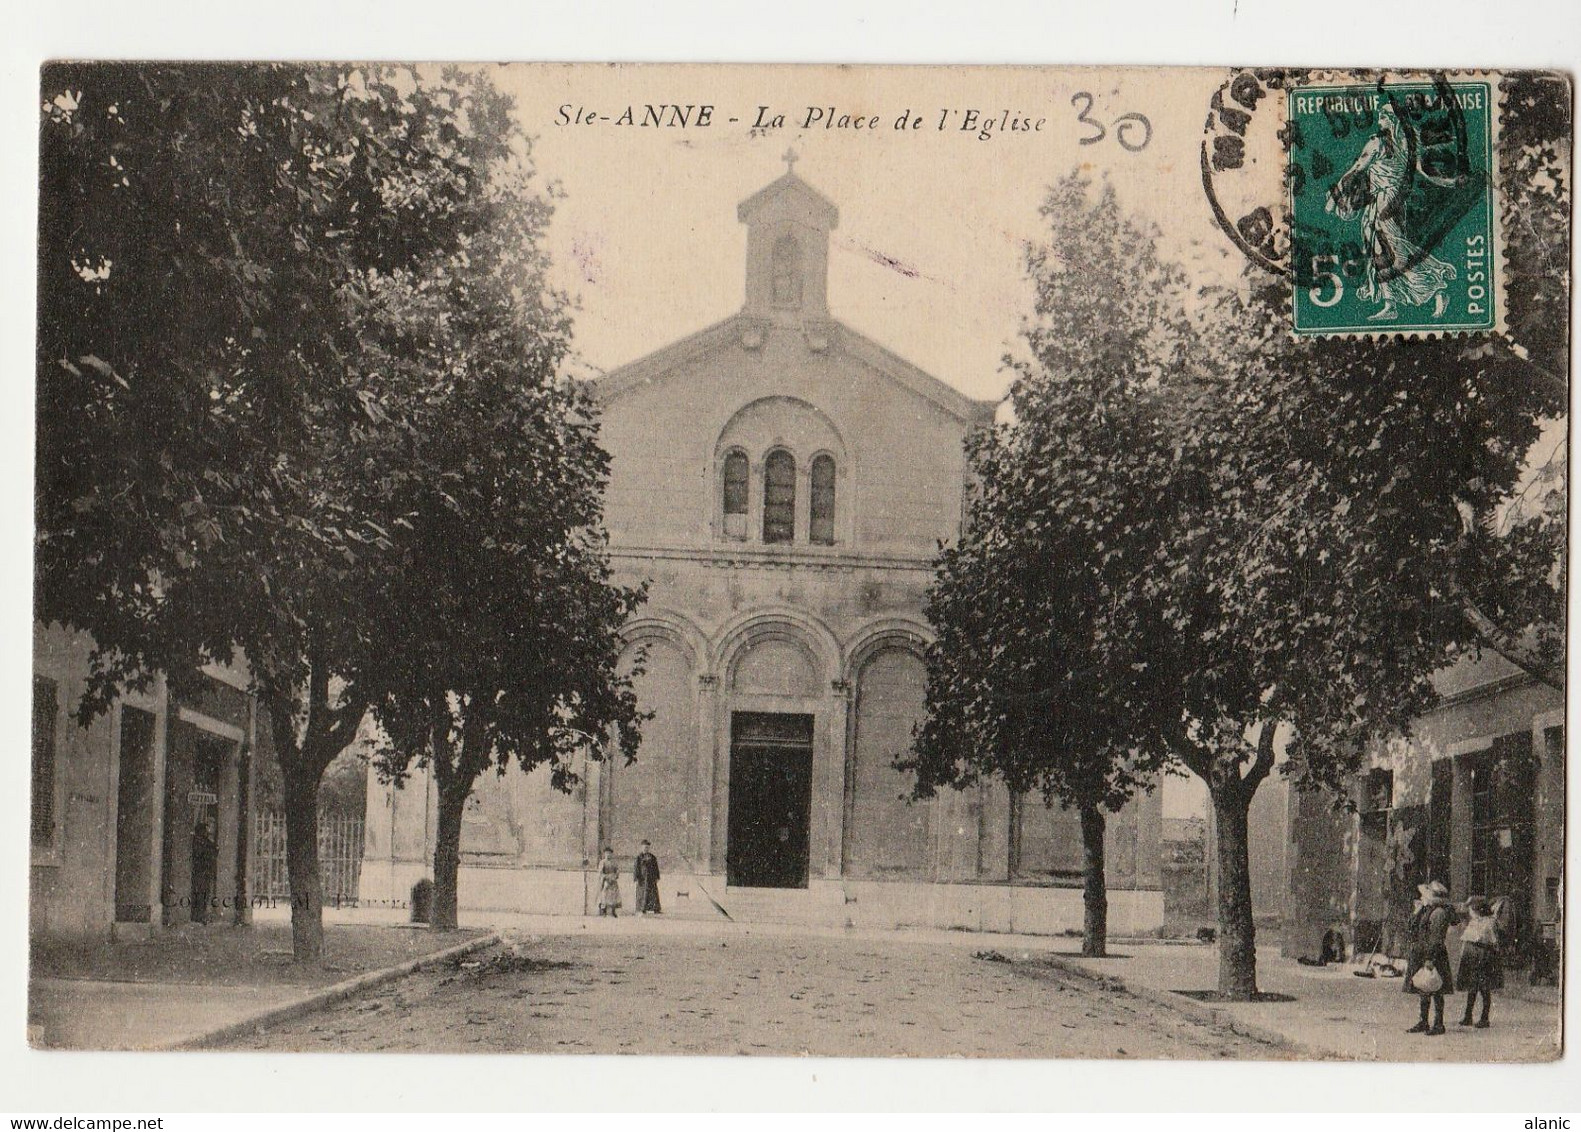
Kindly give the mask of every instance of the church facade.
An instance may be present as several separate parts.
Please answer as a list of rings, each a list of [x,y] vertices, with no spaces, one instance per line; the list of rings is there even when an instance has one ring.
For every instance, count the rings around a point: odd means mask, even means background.
[[[1054,932],[1080,927],[1080,834],[1074,816],[990,785],[912,803],[909,778],[892,769],[923,709],[928,626],[921,610],[938,545],[958,537],[969,480],[963,442],[971,430],[991,423],[996,404],[973,400],[830,316],[828,300],[830,236],[839,219],[836,207],[791,170],[738,206],[748,234],[742,311],[609,374],[599,382],[603,442],[613,459],[605,513],[618,580],[649,583],[648,602],[624,633],[647,723],[637,763],[586,762],[573,794],[554,793],[543,773],[486,778],[469,806],[463,832],[462,907],[582,914],[594,907],[597,885],[588,868],[607,844],[621,861],[629,907],[631,859],[647,839],[664,869],[660,889],[666,913],[715,915],[714,901],[735,917],[874,926],[922,925]],[[371,782],[363,896],[398,900],[431,862],[433,787],[418,777],[398,792]],[[1112,931],[1147,931],[1161,926],[1159,791],[1112,818],[1109,839]]]

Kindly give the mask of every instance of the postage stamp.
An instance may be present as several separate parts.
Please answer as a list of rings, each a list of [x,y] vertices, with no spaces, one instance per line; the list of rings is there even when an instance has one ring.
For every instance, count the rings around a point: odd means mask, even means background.
[[[1422,81],[1377,81],[1294,87],[1286,92],[1293,329],[1299,335],[1371,333],[1471,332],[1495,329],[1502,317],[1494,197],[1495,85],[1488,80],[1454,81],[1442,76]]]

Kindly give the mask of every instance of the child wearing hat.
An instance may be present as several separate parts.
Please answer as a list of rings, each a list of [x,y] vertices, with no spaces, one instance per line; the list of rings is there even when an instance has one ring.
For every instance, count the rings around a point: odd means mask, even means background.
[[[1455,993],[1447,946],[1447,933],[1455,918],[1448,889],[1441,882],[1434,880],[1418,887],[1420,901],[1408,924],[1407,966],[1402,988],[1405,993],[1418,995],[1420,1000],[1420,1019],[1405,1032],[1438,1036],[1445,1033],[1443,1018],[1445,995]],[[1429,965],[1433,968],[1419,979],[1417,974]],[[1418,983],[1425,983],[1435,989],[1423,989]],[[1429,1024],[1430,1006],[1433,1012],[1433,1022]]]

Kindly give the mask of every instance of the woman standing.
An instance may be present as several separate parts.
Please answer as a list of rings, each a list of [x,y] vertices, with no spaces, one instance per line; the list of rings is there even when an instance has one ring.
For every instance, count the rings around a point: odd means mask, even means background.
[[[599,867],[600,883],[598,902],[598,912],[600,916],[618,917],[618,911],[622,904],[619,886],[619,868],[614,859],[612,847],[604,847]]]
[[[1420,901],[1408,924],[1407,966],[1402,988],[1405,993],[1418,995],[1420,999],[1420,1019],[1405,1032],[1438,1036],[1446,1033],[1443,1021],[1445,995],[1455,993],[1446,940],[1448,930],[1454,919],[1448,888],[1436,880],[1418,887]],[[1436,989],[1425,990],[1416,985],[1420,981],[1431,985],[1436,979]],[[1433,970],[1418,980],[1418,973],[1430,964]],[[1429,1025],[1429,1006],[1433,1007],[1433,1023]]]

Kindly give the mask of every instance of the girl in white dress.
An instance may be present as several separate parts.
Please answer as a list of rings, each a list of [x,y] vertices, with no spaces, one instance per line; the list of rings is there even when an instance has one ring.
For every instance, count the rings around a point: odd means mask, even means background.
[[[598,912],[600,916],[618,916],[618,911],[622,904],[619,883],[619,868],[614,859],[612,848],[606,847],[603,851],[599,867],[600,883],[598,902]]]

